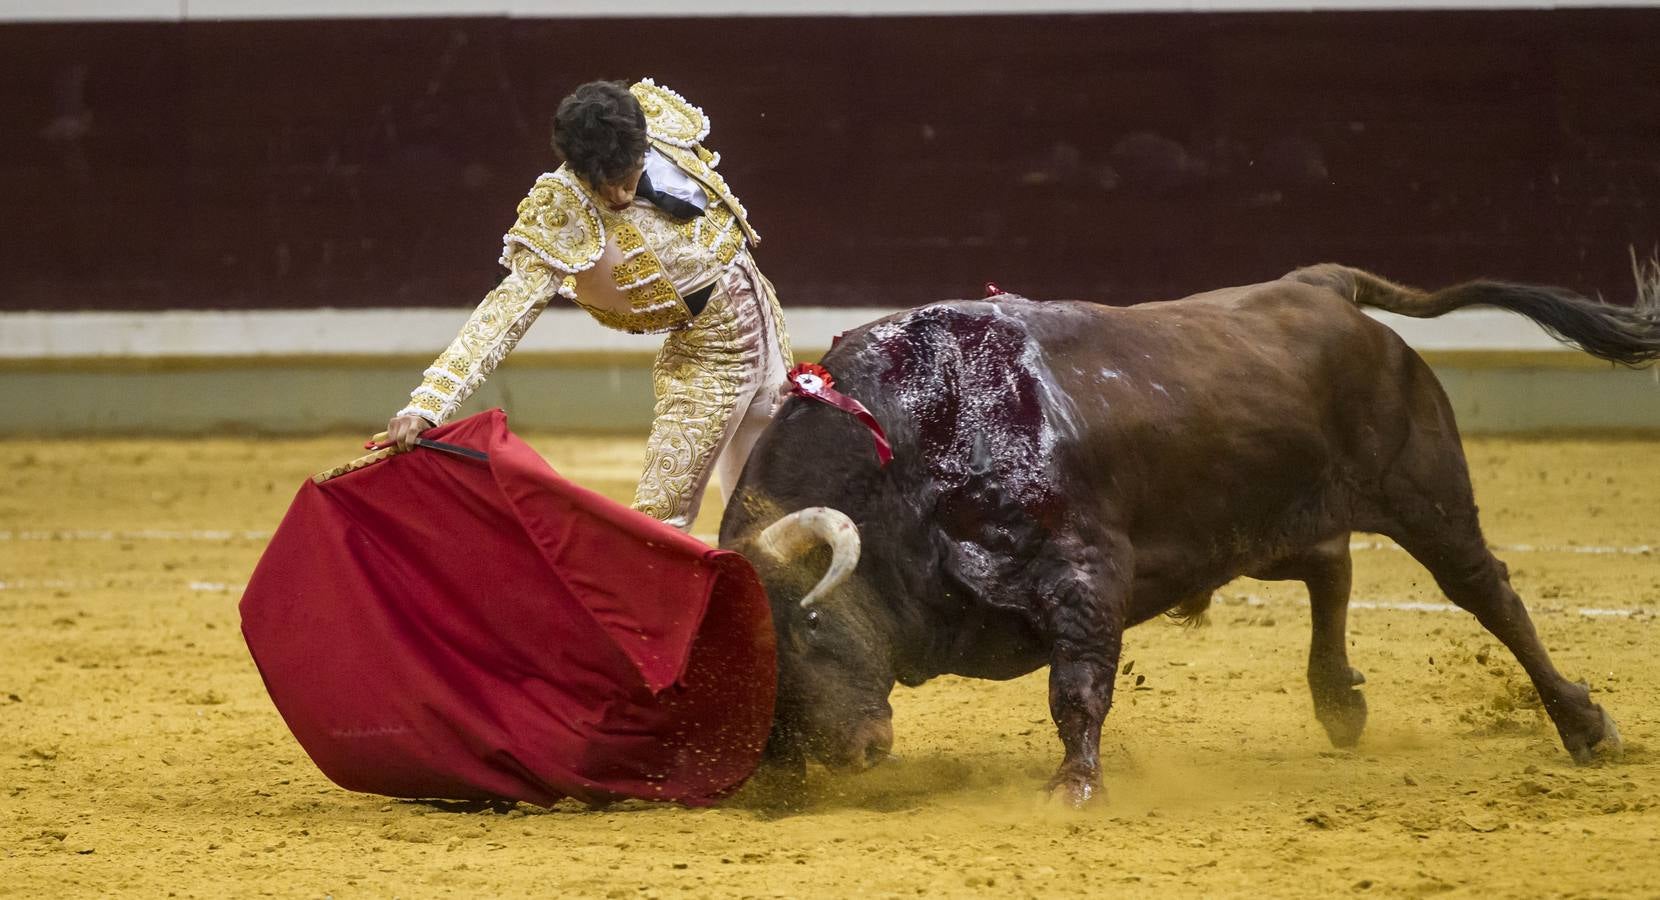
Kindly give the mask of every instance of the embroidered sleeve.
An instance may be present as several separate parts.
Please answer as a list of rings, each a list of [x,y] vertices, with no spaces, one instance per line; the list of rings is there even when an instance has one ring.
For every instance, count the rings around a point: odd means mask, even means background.
[[[563,283],[564,277],[532,252],[510,247],[502,260],[511,270],[498,286],[487,295],[446,350],[424,371],[422,384],[412,392],[410,403],[398,412],[399,416],[418,415],[438,425],[444,422],[509,353]]]

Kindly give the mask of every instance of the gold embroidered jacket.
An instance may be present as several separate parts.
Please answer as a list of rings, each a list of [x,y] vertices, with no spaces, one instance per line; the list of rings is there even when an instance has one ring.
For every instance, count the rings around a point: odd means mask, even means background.
[[[509,273],[478,307],[451,344],[423,374],[423,381],[399,415],[419,415],[437,424],[446,421],[515,345],[555,293],[579,304],[606,327],[637,333],[658,333],[691,326],[692,314],[682,297],[716,282],[748,244],[757,244],[760,238],[749,223],[746,210],[716,170],[720,157],[702,146],[709,131],[709,118],[677,93],[646,78],[630,88],[646,114],[650,144],[698,182],[708,199],[703,216],[680,222],[648,204],[633,204],[619,213],[594,200],[587,186],[564,166],[541,177],[518,207],[518,219],[505,236],[501,261]],[[626,313],[584,304],[574,276],[595,266],[610,242],[623,256],[611,275],[630,303]]]

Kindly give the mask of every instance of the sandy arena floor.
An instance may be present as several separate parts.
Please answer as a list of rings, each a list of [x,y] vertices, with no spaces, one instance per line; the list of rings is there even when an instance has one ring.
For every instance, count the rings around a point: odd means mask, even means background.
[[[1577,769],[1561,749],[1513,660],[1466,615],[1448,611],[1425,573],[1391,547],[1357,549],[1351,659],[1369,677],[1370,729],[1358,752],[1333,752],[1313,718],[1303,678],[1308,628],[1300,587],[1240,581],[1223,590],[1208,629],[1152,623],[1129,634],[1118,703],[1107,723],[1108,802],[1082,814],[1046,806],[1037,790],[1059,758],[1042,673],[1007,684],[946,679],[895,694],[898,763],[857,778],[813,773],[814,802],[805,813],[781,818],[740,804],[704,811],[630,804],[603,813],[572,806],[476,811],[347,793],[326,782],[301,752],[269,702],[239,636],[236,600],[268,534],[304,476],[355,455],[352,438],[306,440],[0,441],[0,808],[0,895],[277,896],[1027,896],[1089,893],[1099,896],[1660,896],[1660,546],[1660,480],[1654,477],[1659,440],[1470,440],[1469,448],[1487,528],[1563,671],[1589,682],[1620,724],[1628,750],[1622,763]],[[625,500],[636,472],[639,439],[531,438],[566,476]],[[697,530],[713,533],[719,511],[707,510]]]

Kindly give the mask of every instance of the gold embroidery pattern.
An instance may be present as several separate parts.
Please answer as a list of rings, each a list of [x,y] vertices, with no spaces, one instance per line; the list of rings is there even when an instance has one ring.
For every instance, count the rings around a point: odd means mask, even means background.
[[[623,253],[625,257],[629,257],[645,248],[646,244],[644,236],[634,227],[626,223],[617,223],[613,229],[613,238],[619,250]]]
[[[648,132],[653,137],[680,147],[689,148],[706,137],[711,126],[706,114],[672,89],[657,85],[652,79],[644,79],[630,88],[646,115]]]
[[[628,293],[636,314],[654,313],[665,306],[675,307],[680,299],[673,287],[667,280],[658,279],[629,289]],[[680,305],[672,310],[682,322],[689,320],[689,308]]]
[[[613,278],[619,289],[627,290],[643,283],[650,278],[663,276],[663,268],[654,254],[648,252],[640,254],[632,259],[617,263],[613,269]]]
[[[676,525],[690,507],[694,489],[700,485],[734,409],[747,373],[743,336],[728,293],[718,288],[695,326],[669,335],[654,364],[655,418],[647,446],[647,460],[632,504],[634,509]]]
[[[417,415],[439,424],[446,418],[443,414],[444,402],[435,396],[421,395],[419,396],[412,396],[410,404],[398,412],[398,416],[411,415]]]
[[[744,234],[736,227],[733,215],[717,200],[711,197],[704,216],[680,221],[650,207],[632,207],[607,224],[614,235],[624,228],[637,227],[668,278],[682,295],[701,288],[716,280],[744,247]]]
[[[714,252],[717,259],[723,266],[730,262],[739,246],[743,244],[743,234],[736,226],[735,216],[719,201],[712,201],[708,208],[698,231],[697,239],[701,245]]]
[[[633,311],[620,312],[583,304],[579,298],[574,301],[602,326],[635,334],[661,333],[685,327],[692,317],[689,309],[666,280],[660,279],[628,291]]]
[[[718,243],[715,248],[717,260],[723,265],[731,263],[745,243],[742,233],[737,229],[731,228],[718,238]]]
[[[776,337],[777,346],[783,359],[786,372],[795,365],[792,348],[785,325],[784,316],[775,286],[755,267],[752,260],[748,260],[751,272],[758,281],[774,326],[773,331]]]
[[[423,383],[412,393],[410,403],[398,415],[419,415],[436,423],[444,423],[513,348],[555,293],[556,273],[532,252],[510,248],[504,258],[511,270],[501,283],[484,298],[451,344],[423,374]]]
[[[455,344],[451,344],[451,349],[447,349],[434,364],[432,368],[446,372],[456,378],[464,381],[471,368],[470,360],[463,354],[459,355],[453,352]]]
[[[507,248],[518,244],[533,252],[549,265],[567,274],[583,271],[592,266],[602,253],[606,240],[605,228],[596,208],[575,178],[562,165],[556,172],[543,175],[517,209],[518,219],[503,239]]]

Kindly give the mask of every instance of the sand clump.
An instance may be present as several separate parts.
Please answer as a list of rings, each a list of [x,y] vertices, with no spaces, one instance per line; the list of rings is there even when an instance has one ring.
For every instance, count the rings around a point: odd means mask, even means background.
[[[1618,720],[1628,748],[1623,761],[1581,768],[1569,761],[1514,660],[1466,614],[1447,612],[1427,573],[1387,545],[1357,552],[1351,658],[1366,675],[1371,725],[1357,750],[1333,751],[1313,717],[1303,677],[1309,621],[1300,586],[1240,581],[1222,590],[1206,628],[1152,622],[1128,634],[1116,705],[1103,735],[1108,802],[1079,814],[1044,803],[1038,789],[1059,758],[1042,673],[1002,684],[947,678],[895,694],[898,763],[845,779],[814,770],[807,810],[783,816],[744,801],[698,811],[628,802],[609,809],[399,801],[345,792],[322,778],[284,728],[241,642],[235,608],[241,586],[301,478],[353,455],[353,439],[0,441],[8,489],[0,494],[0,823],[1,895],[279,896],[1029,896],[1089,892],[1326,897],[1335,895],[1654,896],[1660,883],[1660,625],[1660,560],[1653,520],[1660,489],[1651,476],[1652,440],[1471,440],[1467,444],[1489,538],[1501,551],[1560,668],[1587,683]],[[640,457],[639,438],[529,438],[567,477],[626,501]],[[713,534],[719,511],[707,509],[696,531]]]

